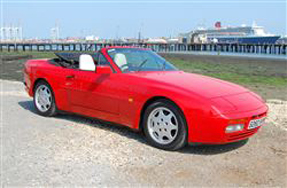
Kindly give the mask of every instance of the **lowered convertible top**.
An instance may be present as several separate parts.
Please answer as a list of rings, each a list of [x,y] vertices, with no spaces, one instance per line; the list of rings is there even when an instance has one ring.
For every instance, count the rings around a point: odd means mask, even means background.
[[[68,63],[75,64],[75,63],[79,63],[79,59],[80,55],[84,54],[88,54],[92,56],[94,59],[94,60],[96,59],[96,55],[98,54],[94,53],[55,53],[55,54],[59,59]]]
[[[59,65],[63,67],[76,68],[80,67],[79,66],[79,59],[80,55],[84,54],[88,54],[92,56],[95,62],[97,58],[97,53],[80,53],[74,52],[76,53],[56,53],[54,54],[58,57],[53,59],[49,60],[56,65]]]

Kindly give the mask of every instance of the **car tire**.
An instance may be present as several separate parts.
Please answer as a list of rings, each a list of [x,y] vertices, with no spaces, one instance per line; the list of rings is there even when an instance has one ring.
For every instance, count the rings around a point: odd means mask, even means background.
[[[55,99],[53,91],[50,85],[45,81],[41,80],[42,81],[37,82],[35,87],[34,88],[34,94],[33,101],[36,111],[39,115],[48,117],[55,116],[57,113],[57,108],[55,103]]]
[[[170,101],[165,99],[161,99],[156,101],[147,107],[144,114],[143,121],[143,130],[149,144],[158,148],[166,150],[177,150],[185,146],[187,141],[187,127],[184,115],[177,105]]]

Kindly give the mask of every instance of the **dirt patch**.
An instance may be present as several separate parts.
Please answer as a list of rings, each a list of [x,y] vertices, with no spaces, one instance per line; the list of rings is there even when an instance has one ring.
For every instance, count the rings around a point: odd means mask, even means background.
[[[23,79],[23,75],[22,71],[24,63],[29,59],[32,57],[28,55],[22,56],[5,56],[1,55],[0,62],[0,71],[1,69],[0,75],[0,79],[12,80],[17,81],[22,81]]]
[[[1,60],[6,61],[12,61],[26,59],[30,59],[34,56],[30,55],[7,55],[3,56],[0,56],[1,58]]]

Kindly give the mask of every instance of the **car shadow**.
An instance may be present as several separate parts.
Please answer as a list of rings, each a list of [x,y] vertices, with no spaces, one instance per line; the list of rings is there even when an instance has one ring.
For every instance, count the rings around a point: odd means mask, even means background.
[[[137,132],[125,126],[123,126],[116,124],[108,122],[106,122],[96,119],[82,116],[75,114],[71,114],[61,113],[54,117],[55,118],[56,118],[70,121],[90,126],[95,128],[99,128],[105,130],[133,139],[144,144],[149,145],[146,141],[143,134],[141,132]],[[245,140],[237,142],[221,145],[188,145],[185,147],[177,151],[178,152],[186,154],[205,155],[214,155],[223,153],[231,151],[239,148],[245,145],[248,141],[249,140]],[[28,110],[33,113],[37,114],[37,113],[32,100],[28,100],[30,101],[21,101],[17,103],[23,108],[23,109]]]
[[[145,140],[143,135],[139,132],[137,132],[125,126],[120,125],[108,122],[107,122],[93,118],[91,118],[75,114],[74,114],[62,112],[53,117],[54,118],[61,119],[70,121],[75,123],[82,124],[96,128],[98,128],[112,132],[116,133],[123,136],[134,139],[142,143],[147,144]],[[21,101],[17,103],[22,107],[22,108],[38,115],[33,103],[33,101],[29,100],[31,101]]]
[[[210,144],[208,145],[204,144],[200,145],[189,145],[186,147],[182,148],[179,152],[189,154],[208,155],[214,155],[228,152],[234,150],[235,150],[247,144],[248,140],[248,139],[240,141],[231,143],[218,145],[219,144],[215,145]]]

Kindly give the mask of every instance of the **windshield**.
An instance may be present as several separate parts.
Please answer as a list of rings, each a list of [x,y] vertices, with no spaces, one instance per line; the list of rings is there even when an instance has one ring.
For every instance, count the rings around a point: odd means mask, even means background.
[[[172,64],[168,62],[163,58],[152,51],[150,50],[146,50],[134,48],[116,48],[114,49],[110,49],[109,48],[108,53],[113,60],[121,70],[122,72],[143,71],[172,71],[177,70]]]

